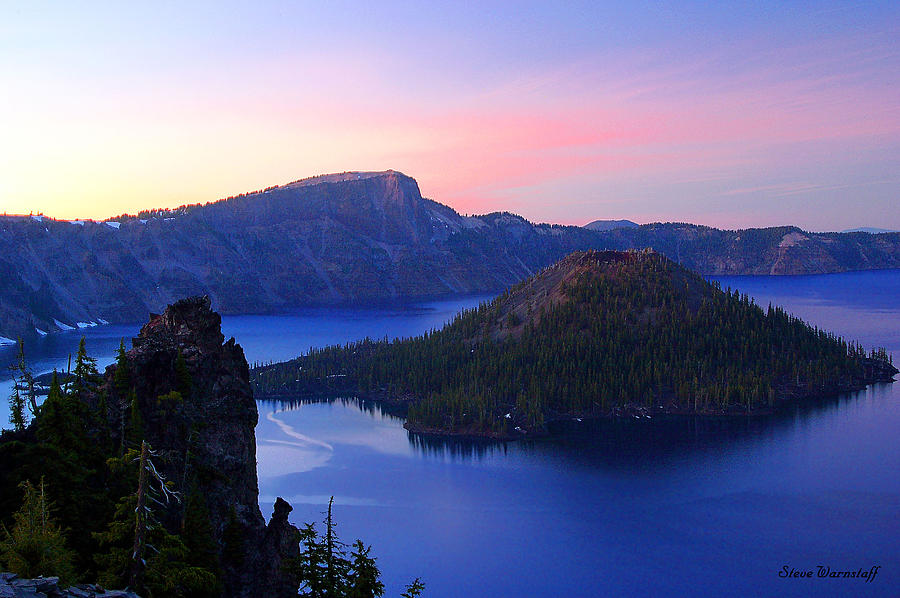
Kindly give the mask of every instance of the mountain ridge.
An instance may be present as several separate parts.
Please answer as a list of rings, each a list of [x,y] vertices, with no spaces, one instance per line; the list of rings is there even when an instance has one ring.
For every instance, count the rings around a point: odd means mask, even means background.
[[[185,296],[210,294],[215,308],[223,314],[268,313],[299,306],[367,303],[497,291],[511,286],[575,250],[652,247],[702,274],[799,274],[900,267],[900,233],[809,233],[795,227],[727,231],[683,223],[652,224],[595,232],[582,227],[532,223],[508,211],[465,217],[449,207],[422,196],[416,180],[396,171],[323,175],[209,203],[122,216],[102,222],[56,220],[38,215],[0,217],[0,336],[12,339],[106,322],[135,322]]]

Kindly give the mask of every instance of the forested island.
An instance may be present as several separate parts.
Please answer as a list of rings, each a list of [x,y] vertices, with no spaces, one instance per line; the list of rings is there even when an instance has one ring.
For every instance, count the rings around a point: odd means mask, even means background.
[[[805,401],[860,388],[875,381],[890,381],[897,372],[884,348],[867,352],[860,345],[811,326],[774,305],[764,309],[736,291],[724,290],[652,250],[576,252],[477,308],[462,312],[444,328],[413,338],[392,341],[371,339],[313,350],[296,360],[254,368],[252,379],[257,396],[279,398],[350,396],[383,401],[406,411],[408,429],[418,433],[509,438],[546,433],[550,422],[563,419],[612,416],[652,417],[657,414],[734,415],[770,413],[788,402]]]
[[[321,525],[308,524],[299,529],[287,521],[292,506],[278,497],[268,524],[259,511],[255,431],[258,415],[243,351],[233,338],[224,342],[219,315],[211,310],[209,297],[179,300],[159,315],[152,315],[127,352],[123,341],[116,362],[101,375],[82,341],[71,372],[52,377],[46,399],[39,404],[35,381],[22,350],[12,369],[16,381],[10,401],[12,429],[0,434],[0,571],[10,571],[24,578],[58,576],[60,588],[81,582],[131,590],[143,597],[194,597],[381,596],[385,590],[371,548],[360,541],[348,546],[337,537],[330,503]],[[37,587],[56,588],[56,583],[30,581],[5,574],[0,579],[0,595],[26,595]],[[104,595],[91,585],[70,590],[77,596]],[[403,596],[418,596],[424,585],[416,578]]]

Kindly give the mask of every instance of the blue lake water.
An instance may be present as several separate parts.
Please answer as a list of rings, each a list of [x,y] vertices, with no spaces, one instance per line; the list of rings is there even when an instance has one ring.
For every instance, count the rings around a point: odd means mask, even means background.
[[[329,496],[334,495],[339,534],[347,543],[358,537],[373,545],[390,595],[397,596],[405,583],[421,575],[428,596],[765,595],[794,596],[896,596],[900,581],[900,385],[882,384],[809,408],[766,419],[716,421],[687,419],[601,422],[553,439],[505,444],[422,442],[408,435],[399,419],[351,401],[286,406],[261,402],[257,434],[261,508],[267,516],[277,495],[294,504],[293,522],[320,520]],[[900,358],[900,270],[819,276],[718,278],[722,284],[750,293],[760,304],[777,303],[810,322],[869,346],[884,346]],[[442,324],[459,308],[478,304],[476,298],[391,309],[305,310],[281,316],[224,317],[223,330],[243,344],[249,361],[284,360],[311,347],[363,337],[408,336]],[[80,334],[49,336],[28,351],[36,370],[63,367]],[[818,564],[849,571],[882,566],[872,584],[854,579],[782,579],[777,575],[784,565],[815,573]],[[85,330],[89,351],[109,363],[120,338],[135,335],[138,325]],[[14,350],[0,349],[0,363],[12,362]]]

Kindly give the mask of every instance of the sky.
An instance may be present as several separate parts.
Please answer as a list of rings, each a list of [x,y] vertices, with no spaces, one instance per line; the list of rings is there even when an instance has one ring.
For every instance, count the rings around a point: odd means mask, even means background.
[[[900,3],[894,2],[501,2],[343,2],[49,3],[0,0],[0,213],[44,213],[57,218],[103,218],[144,209],[203,202],[331,171],[396,169],[416,178],[423,194],[467,214],[506,210],[540,222],[583,224],[593,220],[627,218],[638,222],[685,221],[732,229],[791,224],[810,230],[837,230],[865,226],[900,229]]]

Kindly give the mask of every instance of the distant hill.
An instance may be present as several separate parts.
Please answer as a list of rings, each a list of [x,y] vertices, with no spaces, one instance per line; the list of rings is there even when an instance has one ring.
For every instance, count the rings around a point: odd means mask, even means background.
[[[463,313],[440,331],[401,341],[364,341],[316,350],[296,360],[254,370],[252,378],[257,396],[299,397],[326,393],[361,396],[409,406],[407,427],[416,432],[503,437],[546,431],[548,421],[581,417],[619,415],[646,417],[664,413],[727,414],[770,412],[787,400],[806,400],[891,378],[896,372],[882,350],[867,357],[861,348],[807,325],[776,307],[764,311],[742,296],[725,292],[656,252],[577,252],[478,308]]]
[[[358,303],[488,292],[509,287],[576,250],[653,247],[681,264],[705,274],[799,274],[900,267],[900,233],[873,235],[805,232],[794,227],[726,231],[682,223],[652,224],[599,232],[576,226],[534,224],[507,211],[466,218],[443,204],[423,198],[415,180],[397,171],[351,172],[314,177],[214,202],[168,210],[152,210],[103,222],[54,220],[43,216],[0,216],[0,336],[10,339],[107,322],[137,322],[184,296],[208,294],[221,314],[268,313],[301,305]]]
[[[899,231],[888,229],[870,227],[861,227],[853,229],[848,229],[841,232],[846,233],[853,233],[860,232],[874,234],[894,233]]]
[[[585,225],[584,228],[596,231],[605,231],[623,228],[638,228],[638,224],[629,220],[596,220]]]

